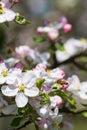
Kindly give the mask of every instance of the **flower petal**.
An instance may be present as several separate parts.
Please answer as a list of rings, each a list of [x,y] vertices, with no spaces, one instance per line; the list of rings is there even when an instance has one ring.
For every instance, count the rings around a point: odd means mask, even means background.
[[[3,108],[2,110],[3,114],[7,115],[12,114],[16,114],[17,112],[17,107],[14,103],[13,105],[8,105],[8,106]]]
[[[28,89],[26,88],[24,93],[25,93],[26,96],[33,97],[38,96],[39,92],[39,89],[37,87],[33,87]]]
[[[22,93],[19,93],[17,94],[15,99],[17,106],[18,107],[22,108],[23,107],[28,103],[28,97],[25,96],[24,93],[20,92]]]
[[[5,7],[5,15],[6,21],[10,21],[14,20],[15,16],[16,16],[15,12],[11,11],[13,10],[7,9]]]
[[[14,89],[9,88],[9,86],[3,86],[2,85],[1,90],[3,94],[3,95],[8,96],[15,96],[17,94],[18,90],[18,88],[14,88]]]
[[[6,79],[6,77],[0,76],[0,84],[1,84],[5,83]]]

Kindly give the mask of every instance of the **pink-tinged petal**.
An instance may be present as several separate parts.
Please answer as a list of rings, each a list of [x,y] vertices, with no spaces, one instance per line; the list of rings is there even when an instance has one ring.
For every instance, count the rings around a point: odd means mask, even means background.
[[[54,41],[55,40],[56,40],[59,35],[59,34],[58,30],[54,29],[52,29],[52,30],[47,33],[49,34],[47,34],[49,39]]]
[[[18,107],[22,108],[23,107],[28,103],[28,97],[24,95],[25,94],[21,92],[17,94],[15,99],[17,106]]]
[[[1,76],[0,77],[0,84],[1,84],[5,83],[6,79],[5,77]]]
[[[3,95],[8,96],[15,96],[17,94],[18,90],[18,88],[14,88],[14,89],[9,88],[9,86],[3,86],[2,85],[1,90],[3,94]]]
[[[24,92],[26,96],[33,97],[38,96],[39,92],[39,89],[37,87],[33,87],[28,89],[27,90],[26,88]]]

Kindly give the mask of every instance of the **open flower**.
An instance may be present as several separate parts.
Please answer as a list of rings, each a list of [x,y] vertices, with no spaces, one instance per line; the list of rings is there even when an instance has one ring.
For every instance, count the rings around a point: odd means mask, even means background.
[[[71,94],[72,92],[72,96],[76,101],[76,106],[77,110],[83,110],[87,108],[83,105],[87,104],[87,81],[82,82],[81,83],[79,79],[76,75],[72,75],[74,76],[68,78],[69,86],[67,89],[67,92],[68,90]]]
[[[41,63],[49,66],[50,65],[47,60],[49,60],[50,56],[50,53],[49,52],[45,52],[41,53],[36,49],[33,50],[31,49],[28,55],[28,59],[31,59],[35,65],[36,64]]]
[[[0,23],[1,23],[14,20],[16,15],[15,12],[10,9],[6,8],[4,3],[2,2],[0,2]]]
[[[64,45],[64,50],[60,51],[62,50],[57,50],[56,53],[56,58],[58,62],[62,62],[68,59],[76,54],[80,53],[85,50],[87,49],[87,41],[84,39],[79,40],[79,39],[70,38],[70,39],[65,42]]]
[[[53,69],[49,71],[48,72],[49,78],[50,78],[54,81],[56,81],[60,79],[64,78],[65,74],[64,71],[59,68],[54,68],[56,69]]]
[[[28,55],[30,51],[30,50],[29,46],[23,45],[20,46],[15,48],[15,51],[18,58],[25,58],[27,55],[28,57]]]
[[[4,95],[10,97],[14,97],[15,95],[15,100],[18,107],[24,107],[28,102],[28,97],[34,97],[38,96],[39,92],[39,89],[35,86],[36,80],[37,79],[33,72],[34,71],[27,71],[29,72],[25,72],[21,78],[18,77],[18,81],[17,79],[18,82],[12,85],[10,85],[2,86],[1,90],[3,94]]]
[[[11,84],[15,84],[13,83],[17,82],[17,77],[19,76],[20,78],[21,74],[21,71],[22,73],[21,69],[16,68],[8,69],[4,62],[3,62],[1,63],[0,64],[0,84],[5,84],[3,83]]]

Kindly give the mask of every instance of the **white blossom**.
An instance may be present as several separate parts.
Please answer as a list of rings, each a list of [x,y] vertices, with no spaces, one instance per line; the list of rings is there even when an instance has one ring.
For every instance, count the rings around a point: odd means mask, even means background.
[[[56,53],[56,58],[58,62],[60,62],[64,61],[68,59],[72,56],[74,56],[74,55],[79,53],[87,49],[87,41],[84,39],[78,40],[80,39],[71,38],[65,42],[64,45],[64,50],[60,51],[62,50],[57,50]]]
[[[10,97],[11,97],[15,96],[15,100],[18,107],[24,107],[28,102],[28,97],[34,97],[38,96],[39,92],[39,90],[36,86],[35,84],[36,82],[36,78],[37,80],[35,73],[34,75],[33,71],[27,71],[29,72],[25,72],[22,76],[23,77],[18,77],[17,81],[18,82],[11,85],[8,85],[2,86],[1,90],[3,94],[4,95]]]
[[[4,3],[2,2],[0,2],[0,23],[11,21],[15,19],[16,13],[10,9],[6,8]]]
[[[87,108],[83,105],[87,104],[87,81],[82,82],[81,83],[79,79],[76,75],[72,75],[74,76],[68,78],[69,86],[67,89],[67,92],[68,90],[71,94],[72,92],[72,96],[76,101],[76,105],[77,111],[83,110]]]

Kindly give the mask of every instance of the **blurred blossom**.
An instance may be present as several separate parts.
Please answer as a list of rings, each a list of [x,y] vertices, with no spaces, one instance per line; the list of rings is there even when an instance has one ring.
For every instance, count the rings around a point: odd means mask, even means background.
[[[87,49],[87,40],[85,39],[79,39],[71,38],[67,40],[64,44],[64,50],[57,50],[56,53],[56,58],[58,62],[60,62],[64,61],[68,59],[72,56],[76,54],[80,53]]]
[[[21,45],[21,46],[15,48],[15,50],[17,57],[22,58],[26,57],[28,54],[30,50],[30,48],[29,47],[25,45]]]

